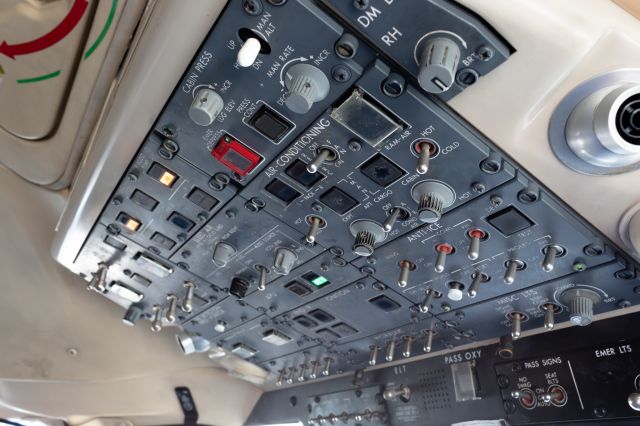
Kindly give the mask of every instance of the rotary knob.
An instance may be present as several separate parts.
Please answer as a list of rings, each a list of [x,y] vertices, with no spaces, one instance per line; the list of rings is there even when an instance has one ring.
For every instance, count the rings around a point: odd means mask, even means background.
[[[198,125],[203,126],[210,126],[222,110],[224,106],[224,102],[221,96],[216,92],[210,88],[200,88],[196,93],[188,112],[188,114],[191,120]]]
[[[297,254],[288,248],[281,247],[276,250],[274,259],[273,268],[275,273],[281,275],[286,275],[290,272],[298,258]]]
[[[355,238],[352,248],[352,252],[360,256],[369,256],[373,253],[375,245],[376,244],[385,240],[387,236],[387,234],[382,226],[376,222],[365,219],[360,219],[351,223],[350,228],[350,232]]]
[[[412,189],[411,193],[412,197],[419,205],[418,212],[419,220],[425,223],[435,223],[440,219],[443,213],[444,209],[452,205],[456,198],[454,191],[451,187],[442,182],[434,180],[428,180],[417,183]]]
[[[437,37],[426,41],[417,46],[418,61],[419,65],[418,77],[418,81],[422,89],[430,93],[438,94],[446,91],[450,88],[454,81],[456,72],[460,57],[460,50],[456,42],[448,38],[442,37]]]
[[[592,322],[593,316],[593,306],[601,301],[601,296],[593,290],[582,288],[573,288],[562,293],[560,297],[564,304],[568,305],[570,308],[570,321],[574,324],[580,326],[587,326]]]
[[[330,88],[330,84],[328,79],[322,71],[314,66],[304,63],[298,63],[287,69],[285,76],[285,85],[288,91],[285,101],[286,106],[293,112],[303,114],[309,111],[314,103],[325,99],[329,92]]]

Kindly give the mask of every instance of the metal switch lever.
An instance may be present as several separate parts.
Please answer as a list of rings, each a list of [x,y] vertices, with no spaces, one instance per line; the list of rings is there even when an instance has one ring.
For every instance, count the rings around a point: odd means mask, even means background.
[[[330,149],[326,148],[318,148],[316,155],[311,162],[307,165],[306,170],[310,173],[316,173],[322,164],[330,158],[334,153]]]
[[[376,365],[379,349],[380,348],[376,345],[375,345],[371,347],[371,350],[369,360],[369,365],[374,366]]]
[[[306,235],[306,241],[310,244],[314,244],[317,238],[317,234],[324,223],[323,219],[317,216],[312,216],[308,218],[309,225],[309,229]]]
[[[521,260],[512,259],[507,261],[506,267],[506,271],[504,277],[504,282],[509,285],[514,283],[515,281],[517,271],[524,268],[524,264]]]
[[[333,360],[332,358],[328,357],[326,358],[325,359],[325,363],[324,367],[322,371],[322,375],[324,376],[328,376],[330,374],[330,370]]]
[[[170,295],[167,295],[168,306],[165,314],[165,318],[168,323],[174,323],[176,319],[176,313],[177,303],[178,299],[176,295],[172,294],[168,294]]]
[[[181,310],[187,313],[192,312],[193,306],[193,296],[196,285],[190,281],[186,281],[183,285],[186,291],[184,298],[181,305]]]
[[[400,275],[398,281],[398,286],[402,288],[406,287],[408,284],[409,272],[415,270],[415,264],[407,260],[403,260],[399,262],[400,270]]]
[[[88,290],[92,290],[103,293],[106,289],[106,282],[108,266],[102,262],[98,264],[98,269],[91,280],[87,287]]]
[[[394,360],[395,346],[396,344],[394,340],[391,340],[388,344],[387,346],[385,358],[386,361],[391,362]]]
[[[449,254],[453,253],[454,249],[450,244],[445,243],[441,243],[436,246],[437,257],[435,262],[434,267],[435,272],[440,273],[444,271],[446,264],[446,259]]]
[[[428,313],[430,309],[430,306],[435,295],[435,291],[430,288],[428,288],[425,292],[425,296],[423,300],[418,306],[419,311],[422,313]]]
[[[162,307],[157,304],[153,306],[153,318],[151,326],[151,331],[156,332],[158,332],[162,330]]]
[[[259,274],[258,283],[257,289],[260,291],[264,291],[266,289],[267,275],[269,271],[267,268],[262,265],[256,265],[255,267]]]
[[[412,349],[412,345],[414,338],[411,336],[405,336],[404,339],[404,343],[403,350],[402,354],[404,358],[408,358],[411,357]]]
[[[401,384],[393,388],[386,388],[383,393],[384,400],[388,401],[392,401],[399,398],[402,402],[409,402],[411,397],[411,391],[409,386]]]
[[[468,251],[468,258],[471,260],[478,260],[480,253],[480,242],[486,235],[486,233],[480,229],[473,229],[468,232],[468,235],[471,239]]]
[[[389,210],[389,214],[387,218],[384,222],[382,226],[385,232],[390,232],[395,224],[400,215],[402,211],[400,208],[394,207]]]

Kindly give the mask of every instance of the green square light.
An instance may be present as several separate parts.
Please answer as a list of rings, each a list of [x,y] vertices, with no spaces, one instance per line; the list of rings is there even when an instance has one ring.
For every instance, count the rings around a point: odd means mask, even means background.
[[[322,276],[317,276],[310,282],[316,286],[321,286],[327,283],[328,283],[329,280],[326,278]]]

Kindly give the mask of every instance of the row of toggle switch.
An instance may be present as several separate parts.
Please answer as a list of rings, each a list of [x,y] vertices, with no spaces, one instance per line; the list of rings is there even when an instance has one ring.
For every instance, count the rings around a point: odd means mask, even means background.
[[[566,253],[565,249],[558,245],[549,245],[543,248],[544,259],[541,266],[543,271],[550,272],[554,269],[556,258],[562,256]],[[435,245],[436,257],[433,270],[437,273],[441,273],[445,270],[447,256],[455,252],[455,248],[446,242]],[[517,272],[526,269],[526,263],[518,259],[509,259],[505,264],[505,273],[503,279],[506,285],[510,285],[514,283],[516,279]],[[473,229],[467,233],[471,239],[468,252],[468,258],[473,261],[479,258],[480,242],[487,234],[483,231],[479,229]],[[417,266],[409,260],[399,260],[400,273],[397,283],[399,287],[403,288],[408,285],[411,272],[416,270]],[[489,281],[491,277],[479,271],[476,271],[471,275],[472,281],[467,293],[470,298],[476,297],[478,289],[480,283]],[[461,288],[452,285],[447,295],[451,300],[458,301],[462,299],[463,295]],[[427,289],[427,297],[429,297],[429,293],[432,289]],[[430,303],[424,303],[421,305],[429,305]]]
[[[334,359],[330,357],[325,357],[323,361],[312,361],[310,367],[305,363],[301,364],[297,367],[284,368],[278,371],[278,377],[276,381],[276,386],[281,386],[284,384],[282,383],[291,384],[295,382],[304,382],[307,378],[313,380],[319,377],[319,373],[323,376],[329,376],[331,373],[331,369]],[[322,366],[322,371],[318,371]]]

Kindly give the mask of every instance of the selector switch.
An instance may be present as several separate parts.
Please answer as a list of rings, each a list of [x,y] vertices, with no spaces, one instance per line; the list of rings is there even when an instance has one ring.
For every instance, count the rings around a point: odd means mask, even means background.
[[[375,244],[383,241],[386,239],[387,235],[382,226],[376,222],[369,220],[363,219],[352,222],[350,226],[350,232],[355,238],[355,240],[352,249],[354,253],[360,256],[369,256],[373,253]]]
[[[419,44],[417,47],[417,51],[419,67],[418,76],[418,81],[422,89],[430,93],[438,94],[446,91],[450,88],[454,81],[456,72],[460,57],[460,50],[456,42],[448,38],[442,37],[436,37]]]
[[[601,301],[601,296],[593,290],[582,288],[573,288],[565,291],[560,295],[560,299],[564,304],[569,306],[570,310],[570,320],[574,325],[583,326],[587,326],[592,322],[593,316],[593,306]]]
[[[198,125],[203,126],[210,126],[222,110],[224,106],[224,102],[221,96],[216,92],[210,88],[200,88],[196,93],[188,112],[188,114],[192,121]]]
[[[419,204],[418,215],[421,222],[428,223],[436,223],[441,217],[445,208],[451,206],[454,202],[456,197],[452,188],[442,182],[433,180],[428,180],[417,183],[412,189],[412,198]]]
[[[219,267],[225,267],[233,257],[236,253],[236,249],[231,245],[225,242],[221,241],[216,244],[214,251],[212,259],[214,264]]]
[[[273,267],[276,274],[283,275],[288,275],[298,258],[297,254],[291,250],[287,248],[280,247],[276,251],[274,259]]]
[[[285,105],[293,112],[300,114],[308,113],[314,103],[325,99],[329,92],[330,88],[330,84],[328,79],[322,71],[314,66],[304,63],[298,63],[287,69],[285,76],[285,84],[288,91],[285,101]]]

